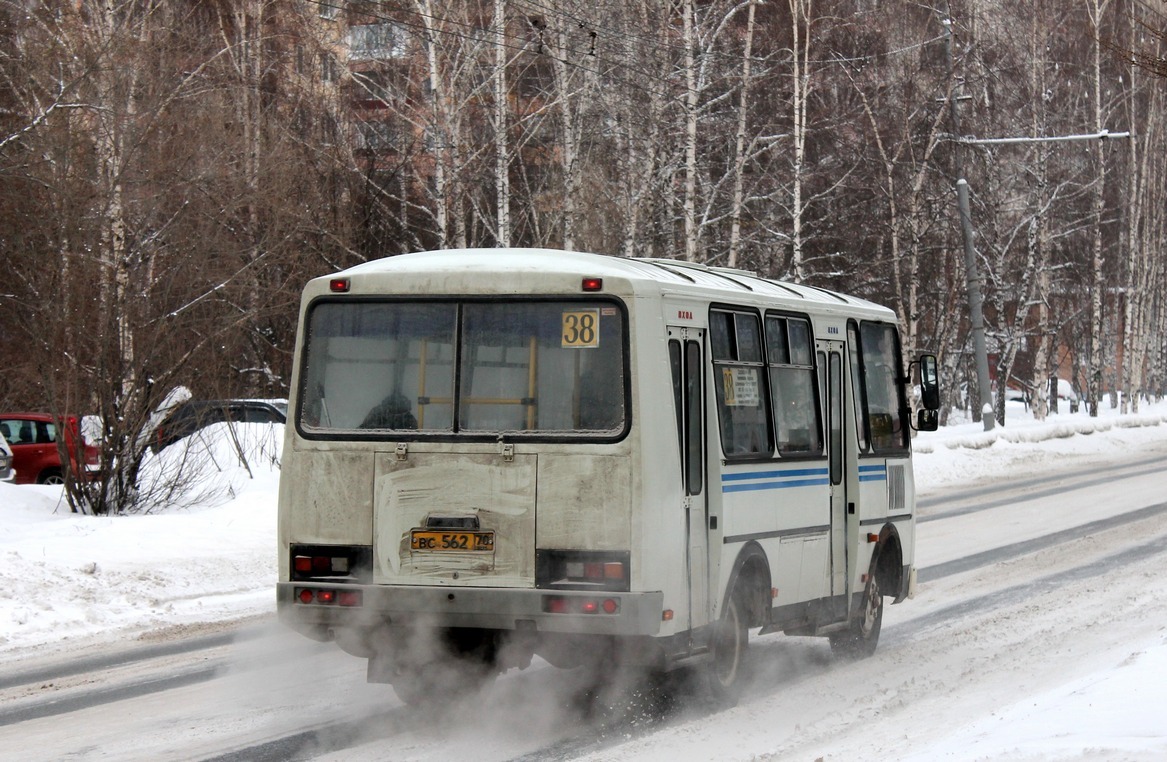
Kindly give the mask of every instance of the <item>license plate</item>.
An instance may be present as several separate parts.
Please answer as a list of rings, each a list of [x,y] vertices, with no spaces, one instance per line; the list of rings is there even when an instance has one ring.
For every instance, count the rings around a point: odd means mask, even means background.
[[[451,531],[411,530],[411,550],[416,551],[486,552],[492,552],[494,548],[494,531]]]

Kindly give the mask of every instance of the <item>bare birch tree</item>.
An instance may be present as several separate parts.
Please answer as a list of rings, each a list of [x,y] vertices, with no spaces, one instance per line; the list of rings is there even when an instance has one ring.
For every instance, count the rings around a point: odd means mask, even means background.
[[[1099,402],[1102,394],[1103,354],[1103,300],[1106,289],[1104,274],[1103,230],[1107,171],[1106,166],[1106,146],[1101,140],[1094,148],[1096,178],[1093,191],[1090,292],[1091,296],[1090,333],[1086,402],[1090,415],[1095,418],[1099,412]],[[1102,29],[1103,17],[1109,6],[1109,0],[1087,0],[1087,9],[1093,33],[1091,82],[1093,128],[1100,133],[1105,127],[1102,93]]]
[[[494,43],[495,49],[493,78],[494,100],[494,136],[496,152],[495,172],[497,219],[496,241],[499,247],[511,247],[511,228],[510,209],[511,203],[510,174],[510,153],[508,107],[508,97],[509,91],[507,73],[508,62],[506,24],[507,0],[494,0]]]

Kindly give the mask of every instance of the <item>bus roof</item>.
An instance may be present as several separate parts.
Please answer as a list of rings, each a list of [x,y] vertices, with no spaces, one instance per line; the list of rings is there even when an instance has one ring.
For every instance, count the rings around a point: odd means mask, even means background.
[[[811,286],[762,278],[753,272],[662,258],[629,258],[581,252],[536,248],[484,248],[426,251],[392,256],[363,263],[329,277],[401,276],[411,274],[447,274],[451,276],[481,275],[495,273],[513,278],[522,274],[562,274],[626,280],[636,292],[646,291],[701,294],[713,301],[785,301],[791,306],[856,309],[879,312],[882,319],[895,319],[887,308],[865,299]],[[329,279],[321,277],[322,286]]]

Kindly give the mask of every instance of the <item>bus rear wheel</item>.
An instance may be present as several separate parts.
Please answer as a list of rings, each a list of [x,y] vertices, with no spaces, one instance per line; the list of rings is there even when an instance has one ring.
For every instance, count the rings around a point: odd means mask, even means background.
[[[498,672],[490,666],[471,659],[445,659],[423,664],[399,668],[391,680],[394,691],[403,703],[413,707],[430,708],[439,705],[456,705],[459,700],[475,697],[490,686]]]
[[[881,629],[883,609],[883,597],[877,577],[874,558],[864,591],[860,615],[854,619],[848,629],[830,636],[830,645],[834,653],[845,658],[866,658],[874,654],[877,646]]]
[[[707,678],[714,699],[720,703],[734,705],[740,696],[747,676],[745,665],[748,643],[748,632],[744,606],[740,594],[729,597],[721,617],[715,625],[710,642],[711,657],[707,667]]]

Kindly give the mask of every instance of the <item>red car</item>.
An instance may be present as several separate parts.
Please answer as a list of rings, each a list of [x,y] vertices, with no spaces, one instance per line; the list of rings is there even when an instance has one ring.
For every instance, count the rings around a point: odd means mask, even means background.
[[[15,484],[62,484],[65,477],[57,441],[63,432],[66,451],[70,453],[71,470],[84,478],[97,469],[99,464],[99,450],[82,438],[78,416],[68,416],[58,419],[43,413],[1,413],[0,418],[0,432],[7,441],[12,451],[12,465],[16,472]]]

